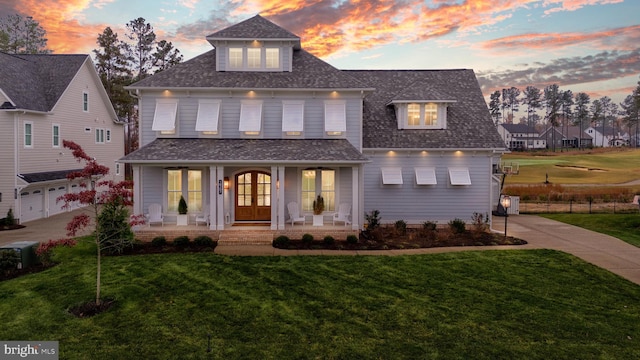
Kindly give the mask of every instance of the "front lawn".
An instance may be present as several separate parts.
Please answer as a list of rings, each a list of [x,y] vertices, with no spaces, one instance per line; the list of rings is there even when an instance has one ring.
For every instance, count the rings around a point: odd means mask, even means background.
[[[60,358],[69,359],[496,359],[625,359],[640,358],[640,330],[637,322],[640,311],[640,287],[619,277],[564,253],[547,250],[482,251],[410,256],[340,256],[232,257],[203,253],[108,257],[103,259],[103,295],[117,300],[113,308],[95,317],[80,319],[68,314],[64,309],[91,299],[95,288],[95,269],[93,251],[89,245],[83,244],[71,249],[61,248],[58,255],[59,265],[49,270],[0,283],[1,340],[60,340]],[[211,352],[207,353],[209,334]]]
[[[640,215],[634,212],[633,214],[554,214],[537,214],[540,216],[580,227],[612,236],[622,240],[640,248]]]

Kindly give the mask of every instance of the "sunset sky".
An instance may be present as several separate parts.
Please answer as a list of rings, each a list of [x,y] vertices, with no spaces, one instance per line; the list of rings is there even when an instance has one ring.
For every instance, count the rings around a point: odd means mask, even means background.
[[[171,41],[189,59],[212,48],[204,38],[210,33],[258,14],[267,18],[301,37],[304,48],[340,69],[431,69],[470,68],[475,70],[486,97],[494,90],[515,86],[522,90],[529,84],[540,88],[556,82],[561,89],[589,93],[592,99],[607,95],[618,103],[636,87],[640,72],[640,0],[428,0],[293,1],[259,0],[255,1],[151,0],[0,0],[0,17],[15,13],[33,17],[47,31],[48,45],[55,53],[90,53],[96,46],[96,37],[109,25],[124,40],[125,24],[135,18],[142,17],[152,24],[159,39]]]

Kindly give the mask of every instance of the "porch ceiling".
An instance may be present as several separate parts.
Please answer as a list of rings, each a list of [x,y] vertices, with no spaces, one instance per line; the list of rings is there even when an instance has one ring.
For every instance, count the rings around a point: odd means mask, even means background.
[[[338,163],[347,163],[356,164],[370,161],[364,156],[350,143],[345,139],[226,139],[160,138],[127,155],[118,161],[125,163],[161,163],[178,161],[183,162],[225,162],[230,163],[249,162]]]

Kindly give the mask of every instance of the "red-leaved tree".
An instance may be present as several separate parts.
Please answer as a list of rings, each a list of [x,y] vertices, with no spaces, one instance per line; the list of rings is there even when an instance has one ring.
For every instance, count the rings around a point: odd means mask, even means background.
[[[76,193],[69,193],[61,196],[56,200],[65,202],[63,208],[69,208],[71,204],[78,203],[88,211],[75,215],[66,227],[68,237],[75,237],[81,231],[91,227],[95,229],[93,236],[97,249],[96,296],[96,307],[101,304],[100,292],[101,288],[101,259],[102,251],[112,249],[122,244],[120,239],[133,238],[131,231],[131,226],[144,223],[144,217],[140,215],[133,216],[128,220],[128,207],[132,205],[132,183],[128,181],[114,182],[110,180],[99,180],[109,173],[109,167],[99,164],[96,160],[85,153],[81,146],[72,141],[63,140],[63,146],[71,150],[74,158],[79,162],[84,162],[85,166],[82,170],[70,173],[66,177],[71,181],[80,181],[80,191]],[[115,231],[107,225],[124,219],[126,225]],[[114,221],[113,214],[120,215]],[[106,216],[111,218],[100,221]]]

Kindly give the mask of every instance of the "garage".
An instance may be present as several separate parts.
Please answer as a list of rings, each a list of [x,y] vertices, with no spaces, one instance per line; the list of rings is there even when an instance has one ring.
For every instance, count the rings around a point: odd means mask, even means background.
[[[48,188],[49,204],[49,217],[66,211],[63,208],[66,202],[62,201],[56,202],[57,198],[66,194],[67,193],[67,189],[66,185],[60,185],[56,186],[51,186]]]
[[[20,219],[21,223],[42,218],[44,217],[44,195],[41,189],[29,191],[23,191],[21,194],[21,210]]]

